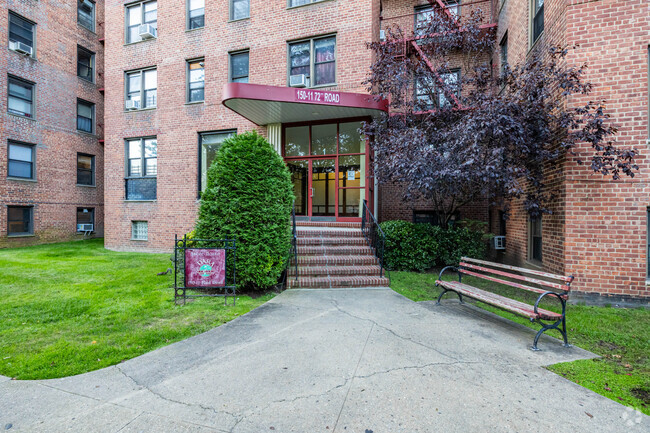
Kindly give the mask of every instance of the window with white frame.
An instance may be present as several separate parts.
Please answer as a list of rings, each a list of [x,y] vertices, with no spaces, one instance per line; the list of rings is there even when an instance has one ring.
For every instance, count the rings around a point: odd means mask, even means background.
[[[453,70],[448,73],[440,74],[440,78],[445,84],[446,89],[457,97],[461,96],[460,95],[460,70]],[[445,92],[440,89],[438,92],[438,98],[437,102],[439,109],[450,105],[451,101],[449,100],[448,96]]]
[[[415,94],[417,101],[416,111],[423,111],[430,110],[436,107],[435,101],[436,99],[436,87],[432,79],[428,76],[421,77],[417,77],[415,81]]]
[[[200,176],[199,183],[199,191],[201,192],[205,191],[207,184],[207,173],[209,168],[216,158],[217,153],[222,144],[226,139],[235,135],[237,131],[236,129],[232,130],[199,133],[199,139],[200,152],[199,163]]]
[[[132,221],[132,240],[148,241],[148,221]]]
[[[204,59],[195,59],[197,60],[188,61],[187,64],[188,83],[187,90],[187,102],[197,102],[204,101],[205,93],[205,82]]]
[[[126,200],[155,200],[157,197],[157,139],[154,137],[130,139],[126,141],[126,175],[125,182]]]
[[[79,24],[91,31],[95,32],[95,2],[88,0],[78,0],[77,5],[77,19]]]
[[[309,86],[332,85],[336,83],[336,36],[327,36],[296,42],[289,43],[289,75],[291,76],[304,74],[309,80]]]
[[[36,25],[32,22],[12,12],[9,12],[9,36],[10,48],[15,49],[20,49],[28,47],[32,51],[31,55],[34,56],[35,52]],[[11,47],[18,43],[19,45],[14,48]]]
[[[133,109],[154,108],[157,104],[157,69],[145,69],[126,73],[126,95],[127,109]]]
[[[35,145],[31,144],[8,141],[8,159],[7,176],[12,178],[27,179],[35,179]]]
[[[205,0],[188,0],[187,23],[187,29],[194,29],[201,28],[205,26]]]
[[[248,18],[250,17],[250,0],[230,0],[230,20],[238,20]]]
[[[249,71],[249,51],[242,51],[244,52],[230,53],[230,81],[235,82],[248,83]]]
[[[147,34],[149,28],[145,25],[150,25],[153,29],[153,36],[156,37],[157,25],[157,1],[145,1],[147,2],[142,2],[126,5],[126,23],[127,43],[138,42],[146,38],[142,36]]]
[[[531,0],[531,17],[532,43],[536,43],[535,42],[543,32],[544,28],[544,0]]]
[[[289,7],[294,7],[301,6],[313,3],[317,3],[325,0],[289,0],[288,5],[289,3]]]
[[[8,111],[9,113],[30,118],[34,118],[34,83],[12,76],[8,76]]]

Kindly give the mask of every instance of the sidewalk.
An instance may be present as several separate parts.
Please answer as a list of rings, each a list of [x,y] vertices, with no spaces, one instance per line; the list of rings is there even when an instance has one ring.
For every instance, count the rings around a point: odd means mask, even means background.
[[[0,431],[19,432],[245,432],[362,433],[508,431],[528,432],[547,431],[589,432],[648,431],[650,416],[639,417],[620,405],[545,370],[543,365],[595,356],[578,348],[564,349],[557,340],[544,336],[540,342],[541,353],[528,350],[534,334],[531,330],[452,299],[438,307],[431,303],[414,303],[387,289],[288,290],[261,307],[216,329],[109,368],[70,378],[38,381],[12,381],[0,377]]]

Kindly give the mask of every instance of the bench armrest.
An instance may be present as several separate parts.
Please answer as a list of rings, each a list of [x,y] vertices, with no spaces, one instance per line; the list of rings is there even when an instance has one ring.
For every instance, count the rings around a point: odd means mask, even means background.
[[[538,306],[540,302],[544,297],[549,295],[557,297],[560,301],[562,306],[562,313],[561,313],[563,317],[565,316],[566,306],[566,300],[565,302],[566,293],[559,293],[552,291],[546,291],[540,295],[534,305],[534,311],[536,315],[538,312]]]
[[[449,269],[454,271],[454,272],[458,273],[458,281],[461,282],[462,277],[460,273],[458,272],[458,268],[454,266],[447,266],[440,271],[439,275],[438,280],[441,280],[444,272]],[[437,287],[440,285],[436,282],[435,285]]]

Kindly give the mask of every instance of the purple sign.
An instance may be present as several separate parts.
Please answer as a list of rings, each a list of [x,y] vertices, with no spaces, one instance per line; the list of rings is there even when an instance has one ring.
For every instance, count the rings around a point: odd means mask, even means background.
[[[185,287],[204,287],[204,288],[225,286],[225,272],[226,262],[224,249],[185,249]]]

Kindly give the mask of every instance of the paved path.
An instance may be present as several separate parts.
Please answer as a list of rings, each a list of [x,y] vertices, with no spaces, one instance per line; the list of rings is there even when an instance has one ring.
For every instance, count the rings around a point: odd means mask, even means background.
[[[441,306],[412,302],[387,289],[352,290],[289,290],[256,310],[221,327],[110,368],[70,378],[39,381],[12,381],[0,377],[0,431],[19,432],[234,432],[372,433],[425,432],[547,432],[551,431],[598,432],[648,431],[650,417],[639,417],[622,406],[544,370],[544,365],[594,356],[578,348],[564,349],[556,339],[542,338],[540,353],[528,350],[533,334],[530,330],[451,299]]]

